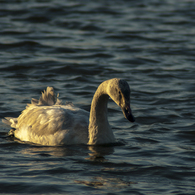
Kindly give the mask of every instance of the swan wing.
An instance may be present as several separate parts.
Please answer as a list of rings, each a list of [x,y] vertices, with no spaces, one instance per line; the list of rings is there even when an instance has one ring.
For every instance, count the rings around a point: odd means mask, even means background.
[[[74,144],[87,143],[88,139],[88,125],[89,113],[86,111],[76,107],[69,105],[63,105],[43,106],[39,106],[31,106],[26,108],[18,118],[16,126],[16,130],[14,132],[14,136],[18,138],[23,141],[27,141],[44,145],[53,145],[70,144]]]

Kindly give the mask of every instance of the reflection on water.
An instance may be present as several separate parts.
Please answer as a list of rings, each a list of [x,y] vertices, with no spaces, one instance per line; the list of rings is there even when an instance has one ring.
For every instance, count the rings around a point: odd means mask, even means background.
[[[87,154],[83,151],[87,149],[87,146],[82,146],[82,145],[80,146],[73,146],[55,147],[50,147],[34,146],[34,147],[32,146],[26,149],[22,150],[21,149],[21,154],[26,155],[32,156],[35,155],[39,155],[44,157],[48,157],[52,156],[57,157],[68,157],[80,155],[79,156],[85,155]]]
[[[112,189],[116,190],[117,193],[118,189],[129,187],[132,184],[137,184],[134,182],[128,182],[121,180],[123,179],[116,178],[110,177],[112,178],[106,178],[103,176],[101,177],[96,177],[92,178],[92,181],[85,181],[75,180],[75,183],[81,184],[92,187],[96,188],[109,189],[109,190]]]
[[[63,146],[53,147],[45,146],[47,147],[39,146],[34,145],[36,146],[31,145],[31,146],[20,151],[22,155],[30,155],[28,156],[39,155],[45,157],[53,156],[56,157],[62,157],[81,156],[86,156],[88,153],[89,157],[90,158],[85,158],[87,159],[96,161],[100,160],[100,161],[105,159],[104,157],[108,155],[113,154],[114,150],[114,147],[112,146],[89,146],[81,145]],[[20,142],[18,139],[19,143],[27,144],[24,142]]]
[[[88,148],[90,151],[89,156],[91,157],[87,158],[87,159],[95,161],[99,161],[101,162],[105,161],[105,157],[103,157],[111,154],[114,152],[114,147],[110,146],[89,146]]]

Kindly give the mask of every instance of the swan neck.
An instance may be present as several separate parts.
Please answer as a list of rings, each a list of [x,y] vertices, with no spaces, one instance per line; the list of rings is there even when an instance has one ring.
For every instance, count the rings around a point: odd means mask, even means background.
[[[94,122],[99,120],[103,122],[103,121],[107,121],[107,105],[109,97],[105,88],[105,85],[101,84],[98,88],[95,93],[91,104],[90,117],[90,122]]]
[[[114,136],[112,131],[108,122],[107,115],[107,105],[109,97],[108,93],[107,92],[107,87],[108,83],[107,82],[103,82],[98,88],[95,93],[92,101],[91,106],[89,122],[89,140],[88,144],[92,145],[97,144],[102,144],[111,143],[115,141]]]

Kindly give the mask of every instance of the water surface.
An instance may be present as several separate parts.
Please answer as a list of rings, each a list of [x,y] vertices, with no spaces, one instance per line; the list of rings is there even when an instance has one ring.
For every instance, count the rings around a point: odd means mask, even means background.
[[[0,8],[0,118],[7,116],[17,117],[32,97],[39,98],[41,92],[48,86],[53,86],[64,102],[71,101],[77,106],[89,111],[92,98],[97,86],[103,81],[115,77],[123,78],[128,82],[131,88],[131,106],[136,119],[136,123],[129,123],[124,117],[120,109],[113,102],[109,101],[109,120],[118,141],[123,144],[106,147],[73,146],[53,147],[45,147],[22,143],[7,136],[9,128],[0,121],[0,192],[6,194],[137,194],[162,194],[191,195],[195,194],[195,113],[194,109],[195,103],[195,35],[195,2],[191,0],[185,1],[180,0],[158,1],[154,0],[128,1],[102,1],[73,0],[17,1],[5,1],[1,0]]]

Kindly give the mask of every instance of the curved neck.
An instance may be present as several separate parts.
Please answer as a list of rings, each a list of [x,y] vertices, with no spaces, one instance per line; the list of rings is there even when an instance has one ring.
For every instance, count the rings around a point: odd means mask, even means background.
[[[103,82],[98,88],[95,93],[92,101],[91,106],[89,122],[89,140],[88,144],[90,145],[99,144],[113,143],[115,140],[112,130],[108,122],[107,115],[107,105],[109,97],[108,93],[107,92],[107,82]]]

